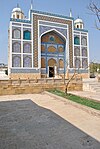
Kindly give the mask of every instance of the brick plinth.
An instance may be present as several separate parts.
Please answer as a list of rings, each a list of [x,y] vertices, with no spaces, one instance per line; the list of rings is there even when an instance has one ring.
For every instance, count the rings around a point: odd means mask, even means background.
[[[14,79],[20,79],[18,78],[23,79],[29,79],[27,78],[31,79],[34,79],[39,78],[37,79],[41,78],[41,75],[38,73],[11,73],[9,76],[9,78]]]

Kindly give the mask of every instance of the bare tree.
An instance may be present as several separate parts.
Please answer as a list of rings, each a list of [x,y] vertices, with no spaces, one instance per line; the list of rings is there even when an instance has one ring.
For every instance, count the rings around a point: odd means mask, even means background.
[[[92,13],[92,14],[96,16],[97,20],[96,22],[95,20],[95,25],[96,29],[100,30],[100,9],[98,5],[96,3],[92,2],[91,2],[88,7],[88,8]]]
[[[70,79],[68,81],[65,86],[65,92],[66,96],[68,92],[68,88],[69,84],[74,77],[75,77],[76,73],[76,68],[74,72],[74,73]]]
[[[78,70],[80,69],[80,65],[79,63],[77,68],[76,63],[74,67],[74,72],[72,76],[71,75],[71,79],[70,77],[68,81],[65,85],[65,93],[67,96],[68,92],[68,88],[70,83],[74,78],[77,74],[78,75],[77,71],[76,70],[80,71]],[[76,61],[78,59],[76,56]]]

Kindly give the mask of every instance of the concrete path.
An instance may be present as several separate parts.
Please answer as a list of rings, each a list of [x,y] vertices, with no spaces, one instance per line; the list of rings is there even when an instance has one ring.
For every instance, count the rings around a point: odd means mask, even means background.
[[[100,102],[100,93],[98,92],[99,93],[95,92],[97,93],[94,92],[82,91],[70,91],[72,92],[68,92],[74,94],[75,95],[82,96],[80,97],[85,97],[89,99],[92,99],[96,101]]]
[[[45,93],[41,94],[38,94],[20,95],[0,96],[0,149],[99,149],[100,147],[100,118],[92,115],[68,103],[66,99],[62,100],[56,97],[53,97]]]

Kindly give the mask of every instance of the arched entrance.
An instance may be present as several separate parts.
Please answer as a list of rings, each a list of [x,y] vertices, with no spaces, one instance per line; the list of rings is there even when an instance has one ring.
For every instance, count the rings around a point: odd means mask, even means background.
[[[59,74],[63,73],[64,75],[65,67],[65,61],[66,55],[65,57],[66,53],[65,55],[66,51],[65,53],[66,42],[65,38],[59,33],[54,30],[44,34],[43,36],[42,34],[41,41],[41,77],[54,77],[58,74]]]
[[[54,77],[55,75],[55,68],[57,64],[56,60],[52,58],[48,60],[48,77]]]

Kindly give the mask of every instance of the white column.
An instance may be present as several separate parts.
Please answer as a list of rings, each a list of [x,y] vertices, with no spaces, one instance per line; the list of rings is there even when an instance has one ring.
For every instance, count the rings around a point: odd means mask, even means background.
[[[21,66],[23,69],[23,24],[21,24]]]

